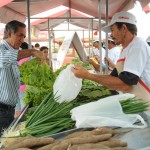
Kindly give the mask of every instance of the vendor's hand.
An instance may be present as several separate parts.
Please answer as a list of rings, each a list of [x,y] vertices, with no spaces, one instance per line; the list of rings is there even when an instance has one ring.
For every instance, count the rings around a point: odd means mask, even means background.
[[[90,74],[89,73],[85,68],[80,65],[76,65],[78,64],[74,65],[71,69],[71,70],[74,74],[76,77],[84,79],[84,78],[88,78],[86,77]]]

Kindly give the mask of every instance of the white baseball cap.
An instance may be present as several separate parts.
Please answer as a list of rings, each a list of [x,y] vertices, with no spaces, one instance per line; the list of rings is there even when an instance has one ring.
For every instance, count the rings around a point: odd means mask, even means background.
[[[114,40],[110,37],[109,36],[107,40],[110,41],[114,42]],[[106,42],[106,39],[104,39],[104,42]]]
[[[95,39],[94,37],[92,41],[93,43],[98,41],[99,43],[99,38],[96,37]]]
[[[113,41],[114,43],[114,41],[110,35],[108,35],[108,41]]]
[[[109,24],[101,29],[105,32],[111,32],[110,27],[112,25],[117,22],[122,22],[136,25],[137,23],[136,17],[132,14],[128,12],[119,12],[115,14],[112,18],[110,24]]]

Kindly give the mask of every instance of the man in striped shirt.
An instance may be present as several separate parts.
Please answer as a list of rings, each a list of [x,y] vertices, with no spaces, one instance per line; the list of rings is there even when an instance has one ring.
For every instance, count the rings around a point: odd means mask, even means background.
[[[0,133],[1,133],[3,129],[7,128],[13,120],[14,118],[15,109],[14,109],[19,99],[19,97],[18,90],[20,86],[20,82],[19,80],[20,76],[18,68],[18,62],[20,59],[28,57],[33,56],[37,57],[41,59],[46,59],[43,57],[45,57],[42,52],[34,49],[26,50],[28,49],[23,50],[19,50],[19,48],[24,41],[24,40],[26,36],[26,26],[25,24],[15,20],[8,22],[5,27],[3,40],[0,45]]]

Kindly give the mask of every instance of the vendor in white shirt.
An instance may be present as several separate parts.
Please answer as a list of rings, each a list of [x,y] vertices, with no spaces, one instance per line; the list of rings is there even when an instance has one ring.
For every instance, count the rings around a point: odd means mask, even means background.
[[[116,64],[118,59],[119,59],[120,54],[121,50],[120,49],[115,43],[113,39],[109,38],[108,39],[108,56],[114,64]]]
[[[111,64],[113,64],[115,66],[119,57],[121,51],[119,47],[115,44],[114,40],[110,37],[108,39],[108,57],[106,57],[104,56],[105,51],[106,53],[106,50],[104,50],[103,54],[104,58],[103,59],[105,58],[105,62],[106,60],[108,62],[109,72],[110,72],[112,71],[114,67],[113,68]],[[87,59],[87,61],[91,64],[92,64],[95,69],[95,70],[99,72],[100,70],[100,64],[95,62],[93,59]],[[104,61],[103,70],[104,72],[106,67],[106,66]]]
[[[93,74],[89,72],[84,68],[82,66],[76,65],[71,69],[73,73],[74,73],[76,77],[86,79],[92,80],[101,84],[109,88],[109,89],[121,91],[125,93],[132,93],[136,95],[136,97],[141,99],[145,101],[150,101],[150,48],[147,43],[146,41],[145,41],[141,38],[137,37],[137,21],[134,15],[128,12],[119,12],[114,15],[111,21],[107,26],[103,28],[103,31],[107,32],[111,32],[111,36],[117,45],[123,44],[122,45],[122,50],[118,62],[117,60],[116,68],[112,71],[110,75],[103,75]]]
[[[99,39],[97,38],[93,38],[93,48],[94,58],[96,58],[96,59],[99,63],[100,57],[100,47],[101,45],[102,53],[102,61],[103,65],[105,62],[104,57],[105,59],[105,50],[99,42]]]

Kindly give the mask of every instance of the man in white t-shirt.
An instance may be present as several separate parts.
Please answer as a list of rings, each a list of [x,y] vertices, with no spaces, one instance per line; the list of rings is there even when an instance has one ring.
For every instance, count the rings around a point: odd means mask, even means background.
[[[96,61],[100,62],[100,47],[101,45],[102,55],[102,62],[104,65],[105,61],[104,62],[105,54],[105,50],[99,42],[99,39],[97,38],[93,38],[93,47],[94,57],[98,60]]]
[[[100,64],[99,66],[100,62],[100,59],[102,59],[102,65],[104,70],[105,64],[105,58],[106,52],[104,48],[102,46],[102,42],[100,45],[99,40],[98,38],[93,38],[93,42],[92,40],[93,46],[93,50],[94,56],[91,58],[88,57],[87,60],[88,63],[92,64],[95,69],[95,71],[99,71],[100,69]],[[102,58],[100,58],[100,47],[101,45],[101,51],[102,49],[101,55],[102,53]]]
[[[114,66],[113,68],[111,64],[109,67],[109,64],[113,63],[115,67],[115,63],[116,65],[118,58],[119,60],[119,56],[121,51],[120,49],[115,43],[111,37],[109,37],[108,40],[108,57],[105,57],[105,55],[106,50],[102,49],[104,50],[103,54],[103,71],[105,71],[106,66],[104,61],[106,61],[108,62],[109,71],[109,73],[113,70]],[[94,59],[87,59],[87,61],[91,64],[92,64],[96,71],[100,71],[100,65],[98,63],[94,63],[96,62],[92,60]],[[105,60],[104,59],[105,58]]]
[[[150,101],[150,48],[147,43],[146,41],[145,41],[141,38],[137,37],[137,28],[136,24],[137,22],[136,17],[132,14],[128,12],[120,12],[115,14],[112,18],[111,22],[105,27],[103,29],[104,32],[111,32],[111,36],[117,45],[121,44],[123,49],[122,50],[118,62],[117,60],[116,68],[112,71],[110,75],[101,75],[89,73],[86,69],[81,66],[77,65],[76,65],[71,69],[73,73],[74,73],[76,77],[86,79],[92,80],[101,84],[113,90],[116,90],[121,91],[125,93],[131,93],[135,94],[136,97],[141,99],[145,101]]]
[[[108,56],[114,64],[116,64],[118,59],[119,59],[120,53],[121,51],[119,47],[115,44],[114,40],[113,40],[110,38],[108,38]]]

